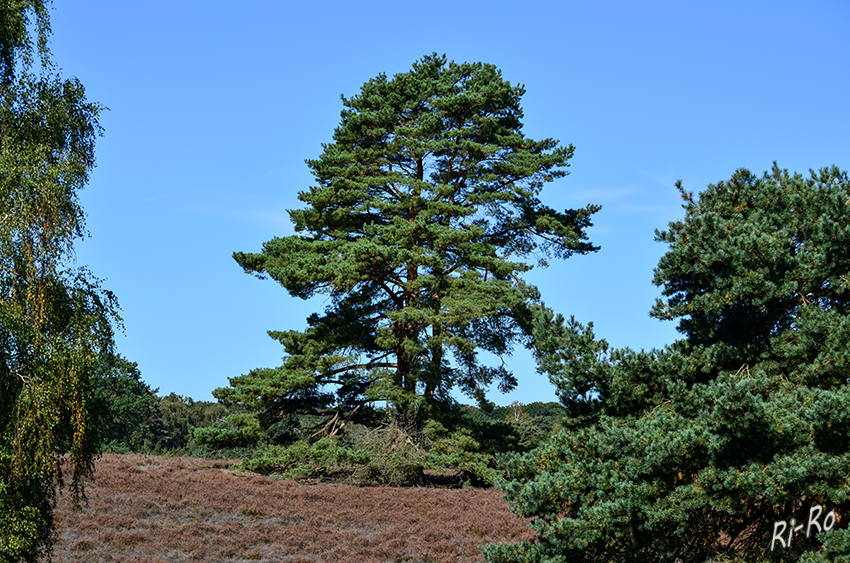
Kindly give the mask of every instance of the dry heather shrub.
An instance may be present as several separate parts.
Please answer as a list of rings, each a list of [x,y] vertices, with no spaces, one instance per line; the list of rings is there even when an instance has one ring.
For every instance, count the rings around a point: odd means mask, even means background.
[[[89,505],[74,513],[66,496],[60,497],[56,515],[59,541],[55,546],[55,560],[69,563],[99,561],[168,562],[192,561],[331,562],[443,561],[461,563],[483,561],[477,548],[480,544],[532,538],[525,522],[515,518],[495,490],[375,487],[319,483],[311,485],[253,475],[237,475],[224,469],[224,463],[212,464],[202,459],[106,455],[98,462],[94,482],[88,484]]]
[[[94,548],[95,544],[90,540],[86,538],[82,538],[73,542],[70,549],[74,551],[88,551]]]

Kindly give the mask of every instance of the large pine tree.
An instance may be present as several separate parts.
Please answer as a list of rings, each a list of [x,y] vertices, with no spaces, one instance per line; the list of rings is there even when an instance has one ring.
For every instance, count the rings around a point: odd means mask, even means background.
[[[487,547],[490,562],[642,562],[769,561],[850,562],[850,478],[850,182],[847,173],[831,167],[805,177],[775,167],[760,177],[742,169],[696,196],[681,189],[686,215],[657,236],[670,247],[656,269],[654,280],[663,293],[652,313],[661,319],[677,319],[684,338],[661,351],[610,350],[588,327],[556,317],[542,307],[536,316],[535,333],[542,369],[550,373],[570,414],[565,430],[538,449],[509,463],[510,481],[504,484],[512,509],[521,516],[535,516],[536,541]],[[816,515],[817,525],[809,526],[810,515]]]
[[[535,288],[522,282],[521,275],[531,268],[525,258],[565,257],[595,250],[584,234],[596,205],[560,213],[542,204],[538,197],[544,184],[564,176],[574,147],[562,147],[555,139],[531,140],[522,133],[520,98],[525,90],[504,80],[494,65],[449,63],[444,56],[431,55],[415,63],[411,71],[388,78],[382,74],[364,84],[358,96],[343,99],[342,121],[319,158],[308,162],[317,184],[298,196],[306,207],[289,212],[298,234],[265,242],[261,253],[234,253],[235,260],[248,272],[275,279],[294,296],[304,298],[326,293],[331,303],[323,313],[310,316],[307,330],[269,333],[283,344],[286,355],[282,367],[256,370],[231,380],[232,387],[216,390],[215,395],[226,402],[246,402],[277,413],[297,412],[345,414],[374,401],[387,401],[398,413],[417,418],[431,406],[448,400],[453,386],[484,403],[486,387],[495,382],[503,391],[513,388],[517,380],[501,365],[488,367],[477,360],[480,350],[504,357],[524,334],[528,303],[538,297]]]

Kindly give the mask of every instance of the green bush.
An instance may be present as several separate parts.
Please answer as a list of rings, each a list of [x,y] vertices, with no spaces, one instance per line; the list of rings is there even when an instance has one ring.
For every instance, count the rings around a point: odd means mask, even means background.
[[[287,447],[271,445],[259,450],[254,458],[245,460],[233,469],[243,469],[264,474],[276,473],[286,478],[297,479],[326,477],[352,474],[357,466],[369,463],[368,453],[339,447],[339,437],[325,437],[313,443],[297,442]]]
[[[473,430],[467,427],[459,426],[451,431],[441,423],[434,420],[428,420],[425,425],[423,431],[428,443],[428,448],[425,458],[425,464],[427,468],[442,472],[457,471],[465,481],[480,485],[492,485],[497,474],[495,467],[496,459],[493,453],[482,451],[481,443],[473,437]]]
[[[195,444],[208,446],[214,449],[243,448],[254,447],[263,435],[263,430],[256,414],[238,413],[229,415],[208,426],[192,429],[192,438]]]
[[[423,470],[426,465],[425,452],[421,444],[422,438],[419,434],[407,431],[395,423],[375,429],[365,430],[358,433],[350,431],[346,436],[355,448],[367,456],[367,461],[354,469],[351,481],[361,484],[380,484],[394,486],[408,486],[421,483],[423,479]]]
[[[491,486],[498,474],[497,457],[504,452],[522,449],[514,426],[501,422],[476,422],[459,416],[452,424],[429,420],[420,431],[395,421],[374,428],[352,423],[336,436],[323,438],[311,443],[309,439],[303,439],[285,446],[272,444],[267,433],[259,440],[258,449],[246,458],[240,468],[263,473],[278,473],[289,478],[316,478],[341,480],[352,483],[406,486],[423,483],[425,470],[455,474],[468,484]],[[200,443],[235,446],[243,443],[241,430],[233,426],[224,426],[226,419],[217,425],[196,432],[196,441]]]

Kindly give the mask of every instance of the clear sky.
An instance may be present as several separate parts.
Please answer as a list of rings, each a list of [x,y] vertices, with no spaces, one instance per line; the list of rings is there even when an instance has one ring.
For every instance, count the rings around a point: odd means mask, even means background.
[[[404,72],[424,55],[436,52],[456,61],[495,63],[509,82],[525,84],[525,133],[533,139],[552,137],[576,147],[570,175],[546,186],[541,200],[555,208],[602,204],[589,237],[603,248],[594,255],[574,257],[528,275],[554,310],[595,325],[596,333],[617,347],[648,348],[665,346],[677,337],[674,324],[649,318],[648,312],[659,292],[651,283],[652,271],[666,247],[654,241],[654,230],[683,215],[674,181],[696,192],[744,167],[761,174],[775,162],[799,173],[829,165],[850,169],[850,4],[845,1],[567,2],[460,1],[400,2],[165,1],[56,0],[53,11],[53,56],[65,75],[79,77],[89,98],[109,108],[100,119],[106,133],[97,146],[98,165],[81,197],[92,237],[77,245],[77,258],[118,295],[126,331],[117,337],[117,351],[138,364],[146,381],[160,390],[211,401],[211,391],[252,368],[279,366],[283,349],[265,331],[305,328],[307,314],[323,309],[322,299],[300,302],[271,280],[262,281],[244,274],[230,256],[234,251],[257,252],[268,239],[293,233],[286,210],[298,207],[297,192],[313,185],[304,160],[318,157],[339,121],[340,95],[353,96],[371,76]],[[496,404],[555,400],[554,388],[520,349],[511,361],[519,380],[518,390],[506,396],[490,392]]]

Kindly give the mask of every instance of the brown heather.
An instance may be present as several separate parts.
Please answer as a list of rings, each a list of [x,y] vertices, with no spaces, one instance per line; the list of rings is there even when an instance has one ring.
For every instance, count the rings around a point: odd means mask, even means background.
[[[68,493],[60,496],[56,512],[58,540],[54,547],[54,562],[129,561],[147,563],[194,561],[325,562],[464,562],[483,561],[477,546],[486,543],[532,539],[527,523],[512,516],[497,490],[481,489],[363,487],[322,483],[304,484],[249,474],[235,474],[227,470],[228,463],[192,458],[133,455],[104,455],[97,463],[94,481],[87,484],[88,503],[74,511]]]

